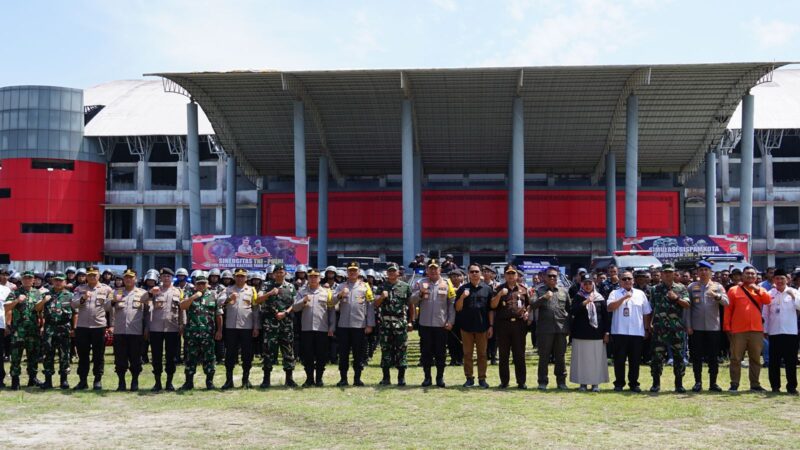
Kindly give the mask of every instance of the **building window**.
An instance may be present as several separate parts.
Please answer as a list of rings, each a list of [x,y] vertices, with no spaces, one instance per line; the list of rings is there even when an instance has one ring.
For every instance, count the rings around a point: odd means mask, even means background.
[[[113,166],[109,168],[108,185],[108,189],[114,191],[136,190],[136,167],[115,167]]]
[[[177,167],[151,167],[151,190],[175,190],[177,186]]]
[[[779,239],[796,239],[800,238],[800,210],[796,207],[774,207],[774,227],[775,237]]]
[[[133,238],[134,211],[129,209],[106,209],[105,235],[107,239],[129,239]]]
[[[73,224],[36,223],[23,223],[21,226],[21,233],[43,233],[66,234],[72,234],[73,230]]]
[[[67,170],[74,171],[74,161],[59,160],[41,159],[32,159],[32,169],[46,169],[63,170]]]
[[[154,237],[157,239],[176,239],[176,210],[172,209],[156,209],[154,212]]]
[[[10,198],[11,196],[11,189],[9,188],[0,188],[0,198]]]

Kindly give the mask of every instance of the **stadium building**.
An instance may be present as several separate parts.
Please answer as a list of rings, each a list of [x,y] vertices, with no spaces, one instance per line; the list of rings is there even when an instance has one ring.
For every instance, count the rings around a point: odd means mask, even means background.
[[[617,248],[623,236],[736,233],[750,234],[755,264],[800,264],[800,181],[794,178],[800,161],[800,70],[773,70],[783,64],[740,64],[299,72],[252,72],[161,74],[161,79],[111,82],[84,90],[25,86],[0,88],[0,206],[8,215],[0,227],[0,259],[4,254],[14,267],[51,268],[69,263],[102,262],[144,269],[168,265],[190,267],[191,234],[297,235],[311,237],[312,264],[326,265],[351,256],[372,256],[408,262],[416,252],[454,253],[458,262],[504,260],[509,253],[557,254],[562,265],[586,265],[591,257]]]

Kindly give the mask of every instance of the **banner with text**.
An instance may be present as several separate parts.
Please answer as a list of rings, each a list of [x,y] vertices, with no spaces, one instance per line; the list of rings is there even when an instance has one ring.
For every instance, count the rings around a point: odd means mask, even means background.
[[[298,264],[308,264],[309,258],[309,238],[305,237],[271,236],[241,236],[219,235],[194,235],[192,239],[192,268],[198,270],[245,268],[249,270],[265,270],[269,264],[285,263],[287,272],[293,273]]]
[[[623,250],[645,250],[652,251],[653,255],[663,262],[671,262],[683,259],[698,259],[703,256],[731,254],[740,254],[749,260],[747,235],[729,235],[698,235],[676,236],[654,236],[631,238],[624,238],[623,243]]]

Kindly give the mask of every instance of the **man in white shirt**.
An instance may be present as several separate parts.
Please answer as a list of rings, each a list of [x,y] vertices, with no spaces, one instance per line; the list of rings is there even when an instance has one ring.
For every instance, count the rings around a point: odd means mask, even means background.
[[[5,388],[4,378],[6,374],[4,365],[5,347],[5,314],[4,312],[0,314],[0,388]],[[3,284],[0,284],[0,305],[4,304],[6,300],[11,293],[11,289]]]
[[[779,269],[774,272],[772,280],[774,286],[769,292],[772,302],[762,307],[762,313],[764,320],[764,330],[769,340],[769,362],[768,371],[771,388],[773,392],[780,392],[780,369],[782,362],[785,366],[787,383],[786,384],[787,392],[793,395],[797,395],[798,334],[797,313],[800,309],[800,293],[792,287],[787,287],[788,275],[784,270]]]
[[[615,376],[614,391],[622,391],[625,384],[625,362],[628,361],[628,384],[631,392],[641,392],[638,379],[644,338],[649,333],[651,314],[651,306],[644,292],[633,287],[633,273],[625,270],[620,278],[620,288],[611,291],[607,300],[607,308],[609,312],[613,312],[611,328],[611,340],[614,350],[614,368]]]

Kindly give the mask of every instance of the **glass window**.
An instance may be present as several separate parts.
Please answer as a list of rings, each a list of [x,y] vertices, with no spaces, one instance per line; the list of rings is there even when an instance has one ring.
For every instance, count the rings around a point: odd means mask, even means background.
[[[151,190],[175,190],[177,182],[177,171],[176,167],[151,167]]]
[[[176,210],[172,209],[157,209],[155,212],[155,239],[172,239],[176,238]]]
[[[12,89],[11,92],[10,108],[15,109],[19,107],[19,90],[15,89]]]
[[[29,107],[32,109],[38,109],[39,105],[39,90],[34,88],[29,91]]]
[[[40,150],[46,150],[50,149],[49,144],[49,132],[46,130],[39,129],[36,130],[37,134],[37,143]]]
[[[70,134],[67,132],[59,132],[59,150],[66,151],[72,150],[70,147]]]
[[[71,113],[72,120],[71,121],[71,125],[70,129],[75,132],[79,132],[83,129],[82,128],[84,117],[83,113]]]
[[[74,111],[80,111],[82,115],[83,107],[82,92],[80,91],[74,91],[76,92],[72,92],[72,103],[71,110]]]
[[[0,89],[0,109],[3,109],[3,107],[5,99],[6,91],[2,89]]]
[[[0,123],[0,129],[6,130],[10,128],[10,111],[6,111],[2,112],[2,123]]]
[[[39,123],[38,119],[39,115],[39,110],[37,109],[30,109],[27,111],[28,115],[28,128],[30,129],[34,129],[39,128]]]
[[[54,131],[50,130],[49,132],[48,130],[49,138],[49,145],[47,149],[50,150],[59,150],[60,134],[58,131]]]
[[[15,150],[19,149],[18,141],[18,137],[19,131],[17,130],[11,130],[7,133],[9,133],[9,149],[11,150]]]
[[[59,90],[54,89],[49,91],[49,96],[50,102],[49,109],[56,110],[60,109],[61,105],[61,98]]]
[[[17,129],[18,127],[18,111],[14,110],[13,110],[9,112],[10,114],[10,121],[8,130],[9,129]]]
[[[200,190],[216,190],[217,174],[217,166],[201,166],[199,171],[200,185]]]
[[[59,111],[55,110],[50,110],[49,113],[49,122],[47,128],[50,130],[56,130],[58,129],[60,120]]]
[[[19,107],[22,109],[27,109],[29,106],[28,94],[28,90],[20,90]]]
[[[6,131],[0,131],[0,150],[8,150],[9,148],[8,136],[8,132]]]
[[[68,91],[61,91],[60,93],[61,105],[60,109],[64,111],[67,111],[71,109],[72,99],[72,93]]]
[[[46,110],[50,108],[50,90],[48,89],[44,88],[39,90],[39,110]]]
[[[82,143],[82,137],[81,133],[71,132],[69,133],[68,133],[70,141],[70,150],[77,151],[81,149]]]
[[[37,131],[35,130],[28,130],[27,133],[27,149],[30,150],[37,150]]]
[[[60,111],[59,116],[60,114],[60,123],[59,130],[65,131],[69,131],[70,129],[70,119],[71,113],[67,111]]]
[[[28,111],[26,110],[19,110],[18,113],[19,113],[18,118],[18,128],[23,129],[29,128],[28,127],[27,113]]]

